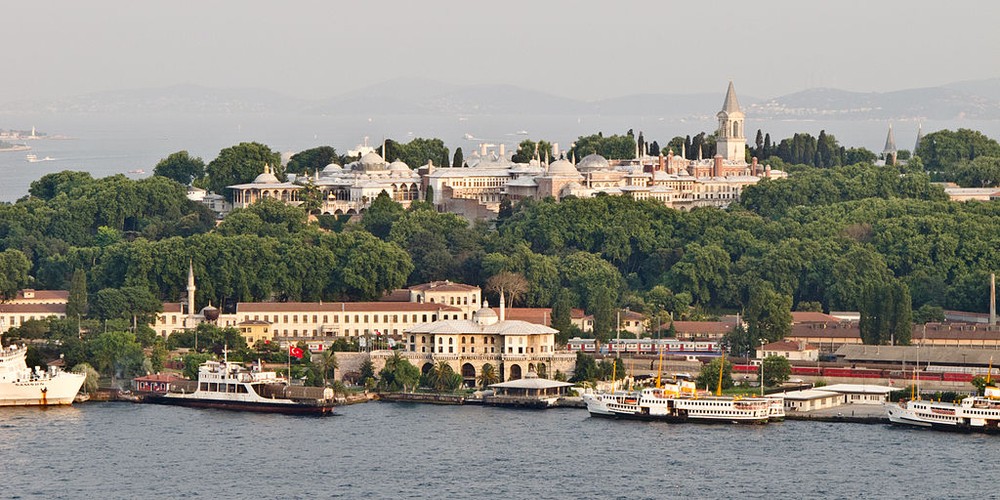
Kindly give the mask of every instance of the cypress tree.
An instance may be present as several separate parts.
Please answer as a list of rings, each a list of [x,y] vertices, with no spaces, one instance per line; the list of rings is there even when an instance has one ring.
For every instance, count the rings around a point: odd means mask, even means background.
[[[84,270],[76,268],[71,279],[68,300],[66,307],[66,315],[68,319],[77,316],[86,316],[89,310],[87,290],[86,275]]]
[[[464,166],[464,157],[463,152],[461,147],[457,147],[454,154],[454,158],[451,164],[456,168]]]

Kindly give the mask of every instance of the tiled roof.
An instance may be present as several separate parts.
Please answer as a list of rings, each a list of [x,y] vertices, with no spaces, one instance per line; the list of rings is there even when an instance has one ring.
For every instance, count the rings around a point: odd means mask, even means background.
[[[436,291],[471,291],[478,290],[479,287],[465,284],[455,283],[448,281],[435,281],[427,283],[411,286],[409,290],[422,291],[427,291],[431,290]]]
[[[791,311],[792,319],[793,324],[808,322],[840,322],[839,318],[820,312]]]
[[[43,300],[55,300],[64,301],[68,300],[69,291],[65,290],[37,290],[27,289],[25,290],[18,291],[14,301],[23,300],[32,300],[36,301]],[[24,299],[24,291],[34,292],[34,297],[30,299]]]
[[[673,321],[675,330],[680,334],[688,334],[692,333],[697,334],[707,334],[711,333],[718,334],[725,334],[733,329],[734,323],[719,321]],[[669,328],[670,324],[668,323],[661,326],[661,330],[665,331]]]
[[[803,346],[799,342],[789,341],[778,341],[769,343],[763,346],[763,350],[768,351],[775,351],[798,352],[809,350],[815,350],[819,349],[815,346],[807,344]]]
[[[237,304],[237,314],[259,312],[394,312],[428,312],[445,311],[452,312],[461,311],[461,308],[431,303],[395,302],[336,302],[324,303],[302,302],[242,302]]]
[[[66,307],[66,303],[58,303],[54,304],[48,303],[30,303],[24,304],[8,303],[0,304],[0,314],[29,314],[52,315],[65,315]]]
[[[443,334],[443,335],[462,334],[509,335],[529,335],[558,333],[558,331],[546,326],[517,320],[507,320],[498,322],[491,325],[480,325],[470,320],[444,320],[417,325],[410,329],[410,333]]]

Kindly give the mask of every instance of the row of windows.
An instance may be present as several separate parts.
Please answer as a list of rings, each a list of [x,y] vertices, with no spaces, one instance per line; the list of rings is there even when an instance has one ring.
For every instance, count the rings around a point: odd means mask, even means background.
[[[213,383],[201,382],[199,386],[200,391],[231,393],[246,393],[248,392],[244,384]]]

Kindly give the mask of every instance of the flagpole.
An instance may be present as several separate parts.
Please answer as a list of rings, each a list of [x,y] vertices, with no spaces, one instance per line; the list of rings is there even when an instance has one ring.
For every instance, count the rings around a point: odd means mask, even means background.
[[[291,352],[291,344],[289,343],[286,348],[286,353],[288,357],[288,363],[287,382],[290,386],[291,384],[291,370],[290,366]]]

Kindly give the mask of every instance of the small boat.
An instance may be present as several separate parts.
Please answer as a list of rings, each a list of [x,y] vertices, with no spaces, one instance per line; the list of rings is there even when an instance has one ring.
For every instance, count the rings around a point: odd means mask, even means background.
[[[145,174],[145,171],[142,169],[136,169],[128,171],[129,174]]]
[[[208,361],[199,366],[197,385],[192,387],[179,384],[173,386],[167,394],[147,396],[145,401],[151,403],[215,409],[292,414],[332,414],[334,406],[333,390],[328,388],[293,386],[272,371],[262,371],[256,363],[253,369],[247,369],[240,364],[224,361]]]
[[[72,404],[86,378],[84,374],[65,372],[53,366],[43,371],[39,366],[32,369],[26,365],[27,345],[12,345],[7,347],[0,347],[0,406],[39,406],[68,405]]]
[[[37,155],[33,154],[29,154],[27,155],[26,156],[26,160],[31,163],[48,161],[52,161],[56,159],[53,158],[48,156],[46,156],[43,158],[38,158]]]
[[[720,423],[767,423],[771,418],[771,400],[767,398],[751,397],[744,398],[716,396],[680,396],[666,390],[654,388],[646,388],[638,391],[620,391],[608,393],[585,393],[583,397],[591,416],[629,419],[656,420],[678,423],[685,422]]]

